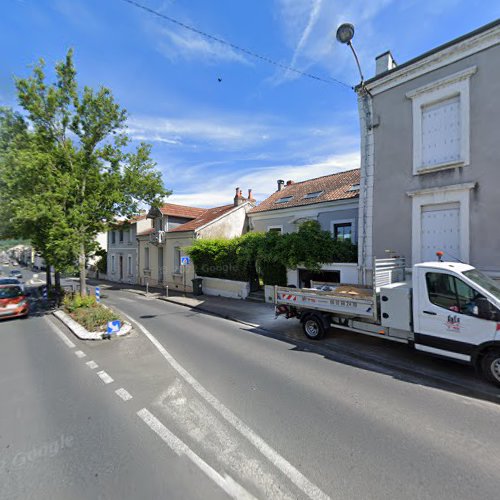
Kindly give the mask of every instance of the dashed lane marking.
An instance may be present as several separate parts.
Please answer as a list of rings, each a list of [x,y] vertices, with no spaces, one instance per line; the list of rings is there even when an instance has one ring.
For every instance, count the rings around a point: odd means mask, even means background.
[[[120,388],[115,391],[115,392],[122,400],[127,401],[131,399],[132,399],[132,395],[126,390],[124,388]]]
[[[256,499],[252,495],[228,475],[223,476],[216,471],[167,428],[150,412],[145,407],[136,413],[145,423],[152,430],[179,456],[184,455],[188,457],[195,465],[224,491],[231,497],[237,499]]]
[[[113,382],[114,380],[108,373],[103,370],[102,370],[98,372],[97,373],[97,374],[105,384],[108,384]]]
[[[77,357],[81,359],[82,358],[86,357],[86,355],[83,351],[79,350],[74,352]]]
[[[86,361],[86,365],[91,369],[95,369],[98,368],[98,364],[95,361],[91,360],[87,362]]]

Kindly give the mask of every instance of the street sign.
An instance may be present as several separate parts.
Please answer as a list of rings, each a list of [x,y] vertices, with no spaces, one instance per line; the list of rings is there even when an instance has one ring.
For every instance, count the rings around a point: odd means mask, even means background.
[[[121,324],[120,320],[112,320],[114,321],[109,321],[107,324],[107,332],[109,335],[113,333],[117,333],[120,329],[121,328]]]
[[[181,256],[181,266],[186,266],[190,264],[190,258],[187,256]]]

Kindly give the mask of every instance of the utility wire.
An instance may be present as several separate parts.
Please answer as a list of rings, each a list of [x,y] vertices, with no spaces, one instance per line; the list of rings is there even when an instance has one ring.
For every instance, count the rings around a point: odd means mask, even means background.
[[[134,6],[156,16],[166,20],[183,28],[215,42],[228,46],[235,50],[283,69],[315,80],[330,84],[335,83],[348,88],[351,89],[354,87],[334,78],[323,78],[307,72],[302,71],[290,66],[278,62],[266,56],[261,55],[248,49],[244,48],[205,32],[161,13],[142,4],[133,0],[122,0],[122,1]]]

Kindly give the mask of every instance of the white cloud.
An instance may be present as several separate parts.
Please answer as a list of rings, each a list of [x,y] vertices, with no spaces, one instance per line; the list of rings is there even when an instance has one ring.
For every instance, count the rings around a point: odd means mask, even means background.
[[[250,61],[240,52],[225,44],[207,38],[201,35],[181,28],[177,29],[173,28],[171,29],[163,28],[158,31],[158,50],[171,61],[176,61],[181,58],[188,60],[196,59],[211,63],[222,61],[226,61],[237,62],[250,65]]]
[[[218,206],[231,203],[234,196],[235,187],[240,187],[245,197],[248,189],[252,189],[254,197],[259,201],[263,200],[276,190],[276,183],[277,179],[301,181],[359,167],[360,161],[359,152],[353,151],[345,154],[329,156],[310,163],[298,164],[281,164],[247,170],[244,175],[236,171],[215,173],[211,170],[210,174],[205,173],[203,183],[197,182],[188,187],[197,188],[174,193],[168,200],[169,202],[202,207]]]

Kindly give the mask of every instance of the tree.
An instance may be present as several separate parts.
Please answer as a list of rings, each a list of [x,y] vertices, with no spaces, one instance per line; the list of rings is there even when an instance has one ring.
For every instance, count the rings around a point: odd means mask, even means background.
[[[13,222],[9,224],[9,233],[30,236],[35,246],[49,263],[61,270],[70,268],[78,261],[82,295],[86,291],[85,269],[86,255],[96,249],[95,237],[118,216],[128,217],[138,212],[140,204],[157,206],[169,192],[164,188],[160,173],[150,155],[152,146],[142,143],[132,150],[126,131],[127,112],[116,103],[110,89],[104,87],[94,90],[86,86],[79,90],[71,49],[63,61],[55,65],[55,82],[47,83],[44,60],[40,60],[30,77],[16,79],[17,98],[24,115],[7,110],[0,120],[0,147],[7,142],[4,154],[0,156],[0,187],[4,196],[0,202],[0,215],[9,214]],[[18,139],[9,142],[13,136]]]

